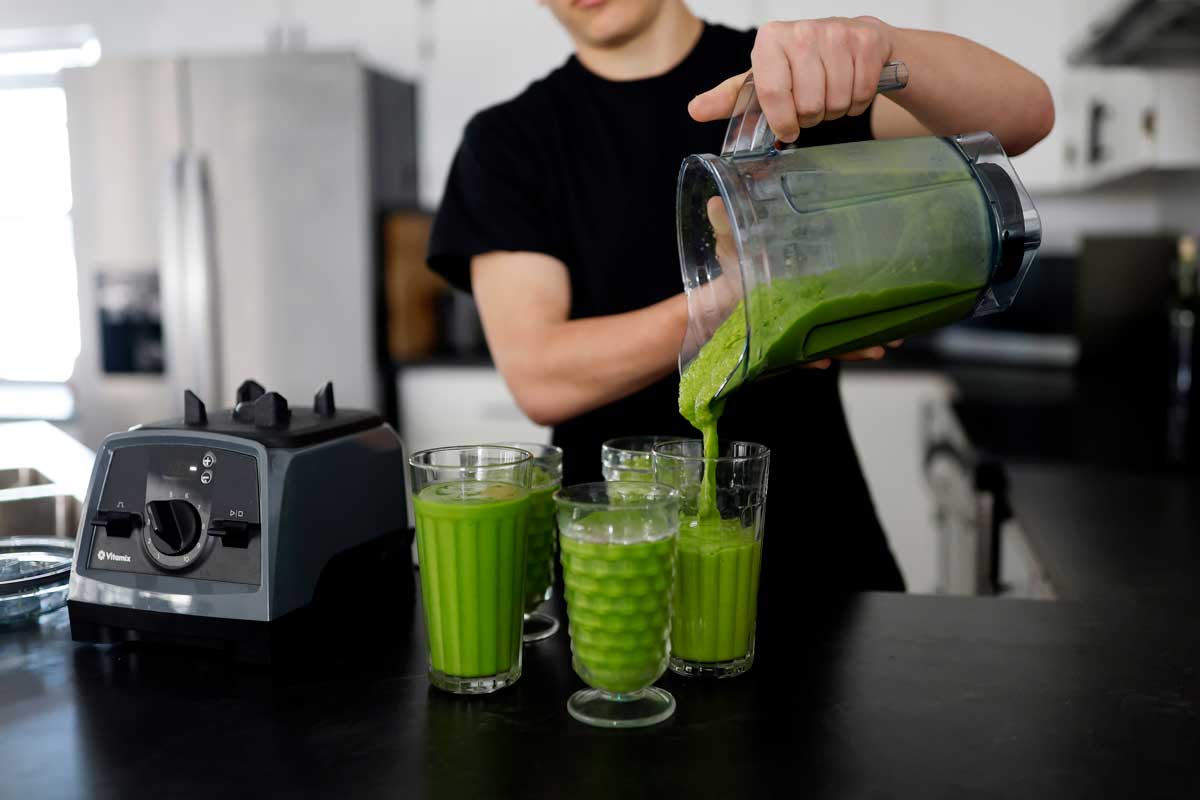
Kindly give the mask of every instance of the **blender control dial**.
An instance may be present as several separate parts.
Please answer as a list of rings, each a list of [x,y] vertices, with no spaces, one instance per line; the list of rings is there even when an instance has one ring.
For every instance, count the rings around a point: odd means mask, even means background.
[[[150,524],[150,538],[154,548],[164,555],[171,556],[181,555],[191,550],[200,539],[201,523],[199,512],[193,504],[185,500],[172,499],[151,501],[146,506],[147,517]]]

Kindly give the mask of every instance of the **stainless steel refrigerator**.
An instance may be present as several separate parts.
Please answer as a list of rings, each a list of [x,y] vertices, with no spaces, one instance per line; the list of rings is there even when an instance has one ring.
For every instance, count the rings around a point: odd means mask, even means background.
[[[172,59],[109,60],[64,74],[72,167],[73,213],[83,343],[72,381],[78,411],[77,434],[92,447],[107,433],[141,422],[180,414],[182,390],[191,388],[212,407],[230,405],[236,385],[250,376],[296,403],[308,402],[319,383],[333,380],[339,405],[394,410],[394,390],[384,351],[382,273],[376,242],[383,212],[418,205],[414,86],[370,70],[351,53],[289,53]],[[110,358],[122,334],[135,329],[152,340],[136,344],[143,358]],[[161,325],[122,326],[107,324],[122,313],[161,318]]]

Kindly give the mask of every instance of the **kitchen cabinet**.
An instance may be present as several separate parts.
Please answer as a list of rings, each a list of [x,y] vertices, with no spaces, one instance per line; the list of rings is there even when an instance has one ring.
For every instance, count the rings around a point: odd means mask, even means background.
[[[402,369],[397,380],[400,409],[400,434],[409,453],[432,447],[505,441],[549,442],[550,429],[530,422],[517,406],[500,375],[494,368],[477,366],[410,366]]]
[[[922,465],[924,443],[921,438],[922,409],[929,404],[947,405],[954,393],[953,383],[937,372],[892,371],[864,366],[847,366],[842,373],[840,383],[847,420],[858,456],[877,514],[910,593],[933,593],[939,588],[938,535],[934,517],[934,502],[927,491]]]
[[[1200,96],[1200,71],[1181,69],[1150,69],[1103,67],[1073,69],[1062,99],[1059,115],[1064,120],[1065,156],[1064,183],[1069,186],[1090,186],[1151,170],[1200,169],[1200,106],[1194,100]]]

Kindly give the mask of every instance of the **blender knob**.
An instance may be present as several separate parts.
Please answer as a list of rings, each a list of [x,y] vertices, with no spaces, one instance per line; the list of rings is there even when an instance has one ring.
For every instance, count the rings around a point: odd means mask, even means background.
[[[201,528],[201,519],[196,507],[186,500],[173,499],[152,501],[147,504],[146,511],[153,545],[162,554],[172,556],[184,554],[193,548],[199,539]]]

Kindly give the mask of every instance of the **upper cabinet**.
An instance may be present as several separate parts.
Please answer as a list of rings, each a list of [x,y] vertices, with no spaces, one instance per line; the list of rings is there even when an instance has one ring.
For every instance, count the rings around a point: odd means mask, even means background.
[[[1070,72],[1061,105],[1061,113],[1069,123],[1064,137],[1064,185],[1068,188],[1094,185],[1146,171],[1200,169],[1200,102],[1200,70],[1111,68],[1079,68]]]

